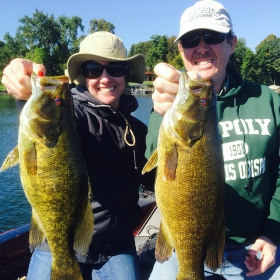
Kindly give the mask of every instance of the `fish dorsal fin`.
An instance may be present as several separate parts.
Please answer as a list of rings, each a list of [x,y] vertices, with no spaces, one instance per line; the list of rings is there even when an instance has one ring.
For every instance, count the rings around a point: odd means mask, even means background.
[[[30,224],[29,238],[29,244],[30,250],[32,253],[35,249],[37,247],[42,244],[45,238],[45,236],[42,229],[40,227],[40,223],[36,217],[34,210],[32,211],[31,226]]]
[[[88,204],[83,215],[83,218],[81,222],[78,226],[75,233],[74,242],[74,250],[79,254],[84,257],[87,253],[92,240],[92,237],[94,229],[94,221],[93,214],[90,203],[88,203]]]
[[[176,176],[176,172],[178,161],[178,153],[176,148],[176,144],[173,144],[168,147],[165,153],[166,155],[164,165],[164,174],[166,179],[169,180],[175,180]]]
[[[0,169],[0,172],[2,172],[12,167],[13,167],[19,163],[19,156],[18,147],[15,147],[8,155],[2,165]]]
[[[142,171],[142,175],[143,174],[147,172],[149,172],[157,166],[158,158],[158,156],[157,149],[156,149],[151,156],[145,165]]]

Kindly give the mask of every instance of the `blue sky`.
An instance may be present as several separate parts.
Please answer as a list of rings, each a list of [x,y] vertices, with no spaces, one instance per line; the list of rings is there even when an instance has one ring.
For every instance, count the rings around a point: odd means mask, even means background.
[[[21,0],[11,1],[0,0],[1,4],[0,29],[0,40],[3,41],[4,34],[7,32],[13,37],[19,24],[18,20],[26,16],[32,17],[36,8],[45,14],[52,15],[56,18],[62,15],[69,17],[78,16],[82,18],[85,27],[84,32],[87,36],[89,29],[89,23],[91,19],[104,19],[115,25],[115,34],[119,36],[123,41],[128,51],[132,45],[143,41],[148,41],[152,35],[156,35],[177,36],[179,31],[179,23],[181,15],[186,8],[196,2],[195,0],[134,0],[80,0],[76,1],[70,0],[66,1],[56,0],[39,1],[37,0]],[[280,37],[280,0],[242,0],[244,1],[221,0],[220,2],[224,5],[230,14],[233,22],[233,29],[238,38],[245,38],[247,47],[255,51],[255,47],[270,34]]]

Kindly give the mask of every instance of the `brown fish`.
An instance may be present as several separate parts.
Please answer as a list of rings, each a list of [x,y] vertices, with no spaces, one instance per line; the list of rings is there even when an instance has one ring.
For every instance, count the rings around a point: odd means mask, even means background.
[[[220,265],[224,247],[225,231],[223,206],[224,202],[224,174],[222,146],[219,134],[216,107],[216,97],[213,87],[213,81],[208,79],[202,79],[194,81],[189,79],[186,73],[181,73],[178,93],[171,108],[166,113],[160,128],[157,148],[144,168],[143,173],[148,171],[157,166],[156,186],[155,187],[156,199],[162,218],[156,248],[156,258],[160,263],[169,259],[174,248],[178,257],[179,267],[177,280],[189,279],[196,280],[204,280],[204,263],[215,271]]]

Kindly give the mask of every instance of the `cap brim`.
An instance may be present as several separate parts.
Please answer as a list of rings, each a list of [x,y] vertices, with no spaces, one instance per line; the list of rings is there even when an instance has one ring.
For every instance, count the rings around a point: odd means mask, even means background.
[[[207,25],[207,28],[204,22],[200,23],[202,24],[197,24],[197,23],[194,25],[193,26],[190,24],[187,29],[181,30],[179,36],[175,39],[174,43],[178,42],[179,39],[184,35],[192,31],[202,29],[210,30],[225,34],[229,33],[231,29],[228,27],[220,25]]]

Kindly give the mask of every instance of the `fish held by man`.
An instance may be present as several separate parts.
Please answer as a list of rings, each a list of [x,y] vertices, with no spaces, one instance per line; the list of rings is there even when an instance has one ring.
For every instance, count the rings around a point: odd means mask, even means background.
[[[52,256],[52,267],[51,280],[61,279],[74,280],[83,280],[80,270],[79,265],[75,258],[75,252],[81,255],[86,255],[91,242],[94,226],[93,215],[90,204],[90,188],[85,164],[82,149],[75,126],[73,100],[69,87],[67,76],[47,77],[40,77],[32,74],[31,78],[32,86],[32,94],[21,112],[18,139],[18,145],[7,157],[0,170],[3,171],[15,165],[19,162],[20,166],[20,173],[23,189],[32,209],[32,216],[29,240],[31,250],[33,250],[46,239],[49,245]]]
[[[189,279],[204,280],[204,263],[215,271],[220,265],[224,248],[225,230],[224,213],[223,209],[224,201],[224,175],[222,146],[218,130],[218,125],[216,109],[216,98],[212,79],[202,79],[190,80],[187,73],[180,73],[179,90],[171,108],[166,113],[160,128],[157,148],[148,161],[142,172],[147,172],[157,166],[157,173],[155,187],[156,199],[161,215],[161,221],[159,233],[156,245],[156,260],[162,262],[168,260],[175,249],[178,258],[179,268],[177,280]]]

